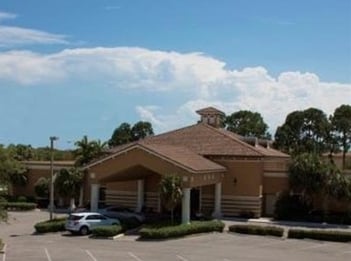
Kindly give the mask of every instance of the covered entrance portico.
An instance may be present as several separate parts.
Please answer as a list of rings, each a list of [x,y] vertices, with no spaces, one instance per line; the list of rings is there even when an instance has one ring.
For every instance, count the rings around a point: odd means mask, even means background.
[[[182,147],[166,145],[155,145],[135,143],[119,149],[113,154],[101,160],[94,162],[88,166],[91,188],[90,199],[92,211],[96,211],[98,207],[100,185],[112,186],[116,184],[119,186],[117,191],[123,191],[127,195],[133,195],[128,198],[135,202],[135,210],[139,212],[152,205],[156,212],[160,212],[160,200],[155,210],[155,205],[149,196],[152,192],[157,195],[159,190],[158,185],[162,177],[166,175],[177,175],[181,177],[183,195],[181,204],[182,208],[182,223],[190,223],[191,189],[213,184],[215,186],[214,205],[214,210],[213,215],[217,217],[221,216],[221,182],[226,169],[222,166],[211,161]]]

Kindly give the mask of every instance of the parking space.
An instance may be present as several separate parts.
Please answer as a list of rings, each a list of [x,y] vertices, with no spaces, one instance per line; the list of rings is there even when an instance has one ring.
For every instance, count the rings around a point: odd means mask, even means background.
[[[65,260],[90,261],[108,261],[112,260],[143,261],[167,260],[172,261],[230,261],[239,260],[243,261],[260,260],[283,260],[287,261],[298,260],[322,261],[336,260],[340,261],[351,260],[351,243],[338,243],[307,240],[295,240],[266,237],[219,233],[206,234],[179,239],[163,241],[135,241],[135,236],[127,236],[114,240],[103,240],[91,239],[86,236],[70,236],[66,233],[57,233],[42,235],[32,235],[32,228],[26,231],[19,218],[16,222],[23,231],[17,231],[16,226],[9,225],[12,229],[7,228],[7,236],[5,240],[7,244],[6,254],[0,257],[0,261],[19,261],[23,260],[30,261],[61,261]],[[2,225],[0,233],[6,231]]]

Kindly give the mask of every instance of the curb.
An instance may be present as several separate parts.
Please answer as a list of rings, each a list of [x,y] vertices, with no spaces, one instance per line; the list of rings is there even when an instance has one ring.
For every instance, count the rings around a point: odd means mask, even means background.
[[[115,240],[124,236],[126,235],[123,233],[117,235],[116,236],[110,237],[107,239]]]

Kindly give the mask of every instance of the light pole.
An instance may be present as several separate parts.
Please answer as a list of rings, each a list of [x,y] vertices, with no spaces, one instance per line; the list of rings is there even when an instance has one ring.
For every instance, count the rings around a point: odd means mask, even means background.
[[[54,202],[54,181],[53,176],[54,170],[53,166],[54,156],[54,141],[58,140],[58,137],[54,136],[50,136],[52,137],[49,137],[50,141],[50,202],[49,206],[50,214],[50,220],[54,219],[53,218]]]

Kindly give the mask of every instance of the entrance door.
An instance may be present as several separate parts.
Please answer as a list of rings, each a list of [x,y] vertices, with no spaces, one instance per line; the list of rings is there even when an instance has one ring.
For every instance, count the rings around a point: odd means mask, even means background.
[[[190,204],[191,212],[191,217],[196,217],[196,214],[200,213],[201,209],[200,208],[200,189],[198,188],[192,188],[191,191],[191,196],[190,200],[191,200]]]

